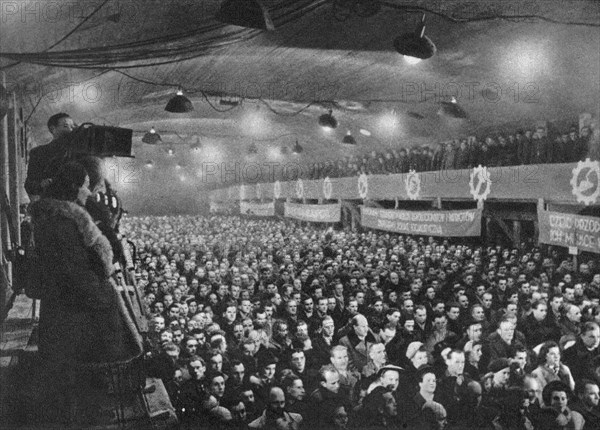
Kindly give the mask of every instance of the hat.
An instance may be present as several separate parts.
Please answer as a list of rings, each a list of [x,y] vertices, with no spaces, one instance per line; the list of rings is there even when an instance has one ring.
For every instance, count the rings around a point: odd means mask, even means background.
[[[262,351],[260,352],[257,360],[258,368],[263,368],[272,364],[277,364],[279,360],[278,359],[271,351],[267,350],[263,352]]]
[[[492,361],[488,366],[488,370],[491,372],[495,373],[499,372],[504,369],[510,367],[510,361],[506,358],[500,358]]]
[[[381,367],[377,373],[377,377],[381,377],[382,374],[387,371],[390,370],[398,371],[399,373],[404,371],[404,369],[402,367],[394,365],[386,365],[382,367]]]
[[[415,341],[410,343],[406,351],[406,357],[410,360],[414,357],[419,349],[423,346],[422,342]]]
[[[435,375],[436,374],[435,370],[432,366],[426,365],[422,365],[422,366],[418,368],[416,373],[417,379],[418,381],[422,381],[423,376],[430,373]]]

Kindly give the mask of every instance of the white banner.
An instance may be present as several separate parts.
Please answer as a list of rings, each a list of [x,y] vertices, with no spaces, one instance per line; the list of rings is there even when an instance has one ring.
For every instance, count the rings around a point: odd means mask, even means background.
[[[275,215],[275,208],[273,202],[265,203],[257,203],[241,201],[240,204],[240,215],[247,215],[263,217],[269,217]]]
[[[234,209],[234,205],[230,202],[219,202],[211,201],[209,204],[209,209],[210,213],[229,213]]]
[[[317,222],[339,222],[341,218],[341,204],[314,205],[287,203],[287,201],[284,205],[284,216],[304,221]]]

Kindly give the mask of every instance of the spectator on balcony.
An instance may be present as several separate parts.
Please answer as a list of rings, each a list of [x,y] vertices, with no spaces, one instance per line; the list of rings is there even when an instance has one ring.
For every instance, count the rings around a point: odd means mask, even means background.
[[[529,143],[528,139],[525,138],[525,134],[523,130],[517,130],[515,137],[516,145],[516,161],[518,165],[523,165],[528,164],[529,160],[529,156],[530,150]]]
[[[550,162],[552,157],[551,146],[549,141],[546,135],[546,130],[542,127],[538,127],[534,135],[532,140],[530,160],[530,164],[544,164]]]
[[[487,143],[482,142],[479,147],[476,151],[476,156],[474,166],[492,166],[492,158],[491,154],[490,149]]]
[[[409,170],[409,164],[408,155],[406,149],[402,148],[398,153],[398,156],[396,160],[396,168],[398,173],[407,173]]]
[[[465,169],[469,168],[469,161],[470,155],[466,140],[464,139],[460,141],[460,146],[456,152],[455,159],[455,169]]]
[[[434,151],[433,153],[432,164],[432,168],[435,172],[436,171],[442,170],[442,166],[444,157],[445,150],[445,146],[443,142],[439,142],[437,147]]]
[[[441,170],[453,170],[455,167],[456,152],[452,142],[448,142],[445,149],[444,156],[442,162]]]

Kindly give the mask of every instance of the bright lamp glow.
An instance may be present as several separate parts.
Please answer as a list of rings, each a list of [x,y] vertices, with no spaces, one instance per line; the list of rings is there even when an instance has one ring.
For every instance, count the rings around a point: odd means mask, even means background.
[[[270,149],[269,147],[268,154],[269,158],[273,160],[277,160],[282,158],[282,153],[280,148],[278,147],[271,147]]]
[[[212,145],[206,145],[203,151],[203,159],[208,162],[220,162],[223,157],[223,155],[219,148],[211,144]]]
[[[270,129],[270,124],[268,119],[265,115],[261,110],[257,108],[249,111],[245,113],[242,119],[241,124],[243,130],[246,135],[253,136],[262,136],[268,133]]]
[[[379,118],[378,124],[383,134],[390,135],[394,133],[397,129],[399,125],[399,121],[395,111],[391,111],[384,114]]]
[[[419,63],[423,60],[422,59],[405,55],[403,57],[406,63],[410,65],[414,65]]]
[[[503,68],[510,70],[512,75],[517,75],[524,78],[534,78],[541,74],[546,72],[550,66],[548,59],[548,49],[541,42],[533,41],[535,42],[523,41],[514,44],[507,49],[505,56],[505,60]]]

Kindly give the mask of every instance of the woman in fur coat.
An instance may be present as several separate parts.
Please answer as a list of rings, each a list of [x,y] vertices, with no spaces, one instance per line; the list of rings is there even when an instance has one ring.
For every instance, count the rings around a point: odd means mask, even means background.
[[[42,362],[44,376],[57,384],[58,396],[72,391],[73,383],[84,390],[86,382],[75,376],[82,365],[106,363],[127,362],[141,354],[141,344],[139,335],[116,289],[111,277],[114,270],[112,249],[108,240],[100,231],[84,207],[87,199],[91,194],[88,173],[81,164],[73,162],[65,165],[49,187],[42,199],[31,205],[39,286],[36,296],[41,299],[39,326],[39,355]]]

